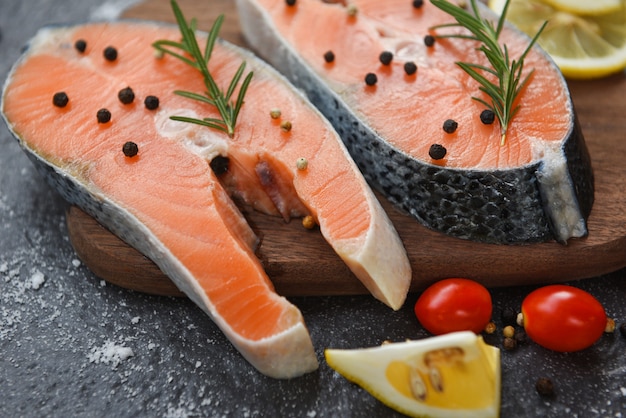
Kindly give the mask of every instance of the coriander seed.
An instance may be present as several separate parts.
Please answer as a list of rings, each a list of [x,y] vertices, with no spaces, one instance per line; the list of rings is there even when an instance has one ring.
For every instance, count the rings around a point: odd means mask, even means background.
[[[292,128],[292,123],[289,121],[282,121],[280,125],[281,130],[285,132],[290,132]]]
[[[508,325],[503,328],[503,336],[507,338],[513,338],[515,334],[515,330],[513,326],[509,325]]]
[[[316,222],[313,216],[309,215],[303,217],[302,222],[303,227],[310,230],[314,228],[316,226]]]

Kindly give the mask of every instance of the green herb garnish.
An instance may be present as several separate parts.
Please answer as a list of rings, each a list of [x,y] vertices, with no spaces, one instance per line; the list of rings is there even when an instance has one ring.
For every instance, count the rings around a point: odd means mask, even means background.
[[[473,63],[457,62],[457,65],[461,68],[480,84],[479,89],[488,95],[491,99],[491,104],[478,97],[472,98],[482,103],[494,112],[499,121],[501,128],[501,145],[505,145],[507,130],[511,121],[520,108],[520,104],[515,104],[516,98],[526,85],[534,69],[529,72],[522,80],[522,74],[525,57],[536,42],[547,22],[543,24],[520,57],[516,60],[511,60],[506,45],[500,45],[498,39],[503,27],[510,0],[507,0],[495,28],[492,22],[481,17],[475,0],[471,0],[471,12],[446,0],[431,0],[432,4],[454,17],[457,23],[444,24],[435,26],[430,29],[436,29],[448,27],[461,27],[467,29],[472,35],[457,34],[437,35],[436,38],[460,38],[474,40],[482,43],[477,49],[482,52],[490,63],[491,67]],[[484,73],[493,75],[497,78],[497,82],[491,82]]]
[[[153,47],[162,53],[172,55],[200,71],[203,76],[206,89],[205,95],[184,91],[176,90],[175,94],[211,105],[216,107],[222,119],[214,118],[205,118],[201,119],[179,116],[171,116],[172,120],[194,123],[223,131],[231,137],[233,136],[237,118],[244,101],[244,97],[252,77],[253,73],[249,72],[242,83],[235,101],[231,101],[231,97],[238,85],[244,73],[246,64],[244,60],[239,67],[225,92],[217,85],[210,72],[208,66],[209,61],[224,18],[223,14],[217,17],[208,35],[204,52],[201,51],[195,35],[197,23],[194,18],[188,23],[175,0],[172,0],[171,5],[182,36],[181,42],[169,40],[159,40],[153,43]],[[181,52],[175,52],[176,48]]]

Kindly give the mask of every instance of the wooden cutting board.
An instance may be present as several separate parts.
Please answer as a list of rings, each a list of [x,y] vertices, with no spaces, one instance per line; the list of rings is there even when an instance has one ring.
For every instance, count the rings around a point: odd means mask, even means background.
[[[596,179],[596,200],[588,223],[589,237],[573,240],[566,247],[555,242],[520,246],[481,244],[449,237],[427,229],[381,200],[405,244],[413,269],[413,290],[418,290],[438,279],[458,276],[472,278],[490,286],[503,286],[567,281],[597,276],[623,268],[626,263],[626,97],[626,75],[621,74],[601,80],[568,82],[592,158]],[[278,293],[288,296],[303,295],[333,295],[366,293],[365,289],[323,239],[318,230],[306,231],[297,219],[287,224],[282,219],[266,216],[243,208],[245,215],[263,240],[258,253]],[[90,217],[72,206],[67,213],[69,235],[79,257],[98,277],[120,286],[148,293],[164,295],[181,295],[176,288],[152,262],[110,233]],[[208,29],[217,15],[222,13],[227,16],[220,36],[230,41],[245,46],[239,30],[239,22],[233,0],[179,0],[185,15],[197,17],[200,29]],[[126,11],[125,17],[173,22],[169,0],[149,0]]]

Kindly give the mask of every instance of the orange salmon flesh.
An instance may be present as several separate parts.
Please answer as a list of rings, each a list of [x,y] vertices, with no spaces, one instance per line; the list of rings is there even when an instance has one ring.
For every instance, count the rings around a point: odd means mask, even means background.
[[[319,224],[322,234],[375,296],[396,309],[403,303],[412,276],[404,248],[391,224],[332,127],[310,104],[273,70],[249,54],[220,41],[215,46],[209,68],[219,86],[226,86],[243,59],[254,73],[233,137],[214,129],[171,120],[169,116],[220,117],[214,107],[174,94],[175,89],[203,93],[203,78],[197,70],[170,55],[156,56],[151,44],[159,39],[180,40],[178,29],[167,25],[120,22],[45,29],[34,39],[22,60],[16,65],[4,89],[3,106],[4,117],[26,150],[73,179],[97,202],[112,203],[127,223],[145,233],[146,237],[137,239],[141,250],[149,255],[190,297],[208,313],[248,360],[264,373],[277,377],[291,377],[313,370],[318,364],[299,309],[277,294],[254,253],[258,240],[229,196],[233,196],[266,213],[287,217],[311,214]],[[208,163],[217,156],[228,157],[228,172],[215,175]],[[129,105],[118,99],[118,92],[128,86],[136,97]],[[63,91],[70,100],[63,108],[53,105],[53,95]],[[138,155],[126,156],[122,150],[129,140],[137,144]],[[155,110],[145,107],[144,98],[156,95],[160,104]],[[117,50],[116,60],[107,60],[102,51],[111,46]],[[98,110],[107,109],[111,116],[109,122],[98,121]],[[307,170],[299,170],[295,163],[301,156],[308,160]],[[74,48],[77,40],[87,41],[84,53]],[[279,124],[287,119],[293,125],[288,133]],[[281,109],[280,119],[270,117],[270,110]]]
[[[594,191],[591,163],[565,80],[547,54],[535,45],[525,58],[519,84],[529,77],[512,104],[513,114],[505,133],[499,121],[483,117],[492,101],[478,82],[457,64],[462,62],[480,66],[477,72],[496,85],[500,82],[476,40],[466,38],[471,32],[453,25],[456,19],[430,2],[355,0],[350,2],[311,0],[237,0],[243,35],[250,46],[304,91],[338,131],[367,180],[395,205],[429,228],[460,238],[499,244],[532,243],[583,237],[587,234],[586,221],[592,206]],[[498,48],[506,48],[510,61],[520,59],[532,39],[505,24],[498,38]],[[479,19],[497,24],[498,17],[478,2]],[[466,12],[474,13],[469,1],[463,1]],[[460,38],[440,37],[450,35],[464,36]]]

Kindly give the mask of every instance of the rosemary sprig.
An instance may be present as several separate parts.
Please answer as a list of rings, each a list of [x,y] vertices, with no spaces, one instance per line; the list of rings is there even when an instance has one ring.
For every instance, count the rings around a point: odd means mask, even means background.
[[[187,21],[176,1],[172,0],[171,5],[183,39],[179,42],[168,40],[159,40],[153,43],[153,47],[162,53],[171,55],[199,70],[203,76],[206,90],[204,95],[186,91],[176,90],[175,94],[211,105],[217,108],[221,118],[205,118],[201,119],[179,116],[171,116],[172,120],[194,123],[223,131],[233,137],[237,118],[244,101],[244,97],[253,75],[252,71],[248,73],[241,84],[236,100],[232,102],[231,97],[239,84],[244,73],[246,65],[244,60],[234,75],[225,92],[219,87],[209,71],[208,64],[224,18],[223,14],[217,17],[208,34],[204,52],[202,52],[195,35],[197,23],[195,19]]]
[[[467,29],[471,35],[459,34],[436,35],[437,38],[458,38],[474,40],[481,43],[477,50],[482,51],[492,67],[474,63],[457,62],[458,66],[480,84],[479,89],[488,95],[491,99],[491,104],[478,97],[473,98],[491,109],[498,119],[501,129],[501,145],[505,144],[507,131],[512,119],[519,110],[520,104],[515,102],[517,97],[527,84],[534,69],[530,70],[522,80],[522,73],[524,65],[524,59],[537,41],[547,22],[542,25],[525,50],[517,60],[511,60],[507,46],[499,44],[498,38],[503,28],[510,0],[507,0],[496,26],[490,20],[482,18],[475,0],[471,0],[471,12],[446,0],[431,0],[432,4],[454,17],[457,23],[444,24],[435,26],[430,29],[437,29],[449,27],[461,27]],[[493,82],[488,78],[487,73],[495,76],[497,81]]]

